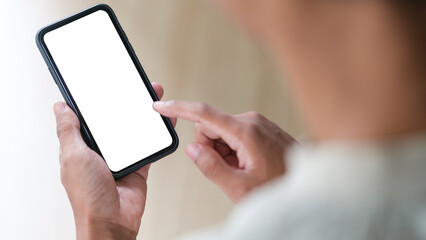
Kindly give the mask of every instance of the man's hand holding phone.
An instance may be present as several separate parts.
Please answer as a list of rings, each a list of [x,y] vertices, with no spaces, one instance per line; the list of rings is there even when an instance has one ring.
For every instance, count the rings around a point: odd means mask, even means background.
[[[57,132],[60,143],[60,154],[61,180],[72,206],[76,224],[77,239],[135,239],[139,228],[141,219],[145,206],[147,187],[146,182],[150,165],[147,165],[123,178],[115,181],[110,170],[103,159],[95,152],[87,146],[81,136],[79,120],[73,111],[64,102],[54,104],[54,110],[57,122]],[[157,83],[151,83],[160,100],[163,95],[163,87]],[[175,126],[177,118],[171,118],[171,123]]]

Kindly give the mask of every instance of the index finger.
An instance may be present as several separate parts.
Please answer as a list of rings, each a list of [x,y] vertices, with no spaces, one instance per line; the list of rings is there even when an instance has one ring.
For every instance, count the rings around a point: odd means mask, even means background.
[[[206,135],[211,138],[222,138],[229,146],[235,150],[239,147],[239,142],[237,138],[240,126],[235,118],[207,104],[198,102],[180,101],[174,100],[172,101],[167,101],[163,102],[159,101],[153,104],[154,109],[162,115],[169,117],[175,117],[198,123],[200,124],[205,131]]]

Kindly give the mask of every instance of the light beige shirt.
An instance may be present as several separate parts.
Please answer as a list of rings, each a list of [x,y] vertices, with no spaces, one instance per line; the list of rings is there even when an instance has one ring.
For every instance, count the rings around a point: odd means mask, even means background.
[[[306,145],[293,148],[288,155],[288,172],[280,179],[255,191],[238,206],[228,220],[222,225],[193,234],[183,239],[218,240],[280,239],[291,240],[313,239],[317,240],[328,239],[342,240],[381,239],[399,239],[403,240],[426,239],[426,134],[386,144],[368,143],[325,143],[318,145]]]

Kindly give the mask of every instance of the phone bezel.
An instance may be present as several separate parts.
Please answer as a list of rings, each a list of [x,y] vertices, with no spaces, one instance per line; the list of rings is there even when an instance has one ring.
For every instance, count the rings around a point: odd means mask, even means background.
[[[50,53],[44,40],[45,34],[100,10],[106,12],[109,16],[138,72],[153,101],[158,101],[158,98],[130,43],[117,18],[111,7],[105,4],[97,4],[87,9],[40,29],[36,35],[36,43],[58,87],[66,102],[76,114],[80,121],[81,130],[80,130],[83,138],[89,147],[96,152],[103,158],[103,156],[82,115],[55,63],[53,58]],[[167,117],[162,116],[163,121],[167,128],[172,138],[172,144],[169,146],[145,158],[140,160],[118,172],[110,170],[115,179],[121,178],[135,171],[148,164],[156,161],[172,153],[177,149],[179,142],[178,137],[170,121]]]

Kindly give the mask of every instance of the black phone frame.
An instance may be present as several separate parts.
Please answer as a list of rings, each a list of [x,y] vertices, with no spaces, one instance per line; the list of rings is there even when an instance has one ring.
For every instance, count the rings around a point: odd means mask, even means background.
[[[49,25],[39,30],[36,35],[36,43],[44,59],[53,78],[66,102],[75,113],[80,121],[80,131],[84,140],[89,147],[96,152],[103,158],[103,156],[82,115],[55,63],[53,58],[50,53],[44,40],[45,34],[63,26],[100,10],[106,12],[109,16],[129,54],[140,76],[153,100],[154,102],[159,100],[147,76],[134,51],[114,12],[113,12],[112,8],[105,4],[97,4],[87,9]],[[121,178],[135,171],[148,164],[156,161],[170,154],[176,150],[179,144],[179,140],[177,134],[172,125],[169,118],[162,116],[162,118],[172,138],[172,144],[169,146],[121,170],[116,172],[111,170],[112,175],[116,179]]]

